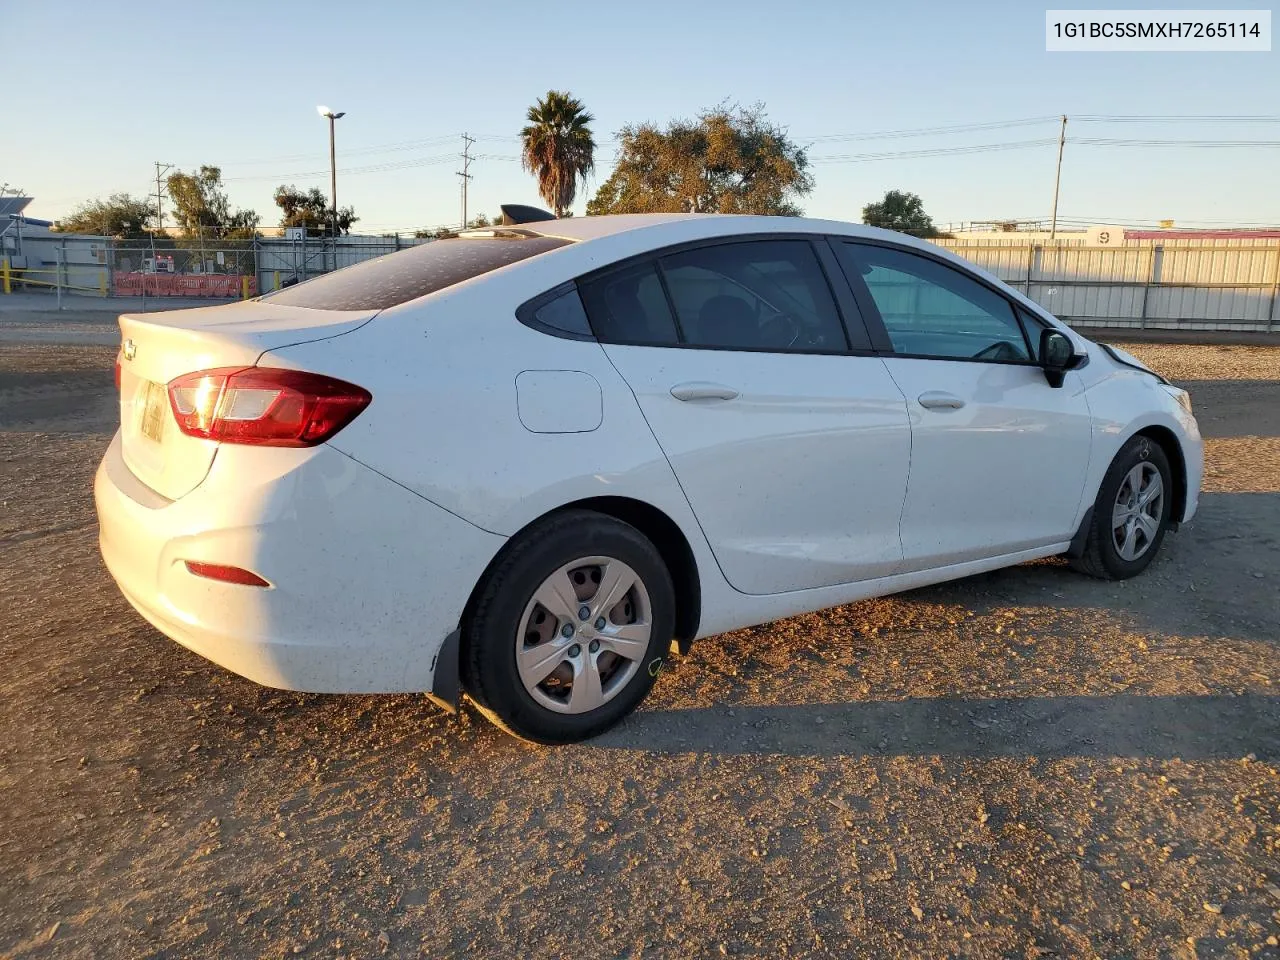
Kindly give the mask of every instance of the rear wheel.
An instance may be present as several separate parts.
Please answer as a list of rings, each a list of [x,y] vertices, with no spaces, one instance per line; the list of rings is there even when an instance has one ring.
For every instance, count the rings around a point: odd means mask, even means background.
[[[1171,507],[1172,476],[1168,460],[1162,448],[1148,437],[1138,436],[1129,441],[1116,456],[1103,479],[1095,503],[1083,555],[1071,561],[1074,568],[1088,575],[1104,579],[1127,579],[1143,571],[1153,560],[1168,529]]]
[[[540,743],[571,743],[601,733],[634,709],[648,693],[666,655],[674,629],[674,589],[668,572],[655,546],[635,528],[612,518],[586,511],[567,511],[544,520],[519,536],[483,582],[475,608],[464,628],[464,664],[469,694],[489,719],[515,735]]]

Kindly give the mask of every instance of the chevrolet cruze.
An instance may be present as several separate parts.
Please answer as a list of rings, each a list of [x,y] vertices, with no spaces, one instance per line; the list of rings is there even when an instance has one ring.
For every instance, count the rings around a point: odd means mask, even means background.
[[[536,220],[434,241],[235,305],[122,317],[118,365],[121,423],[95,478],[102,556],[126,598],[160,631],[199,654],[264,685],[313,692],[424,692],[451,707],[465,694],[506,730],[539,743],[575,741],[603,731],[641,703],[669,653],[710,634],[1058,554],[1094,577],[1129,578],[1150,564],[1168,530],[1194,516],[1202,474],[1202,446],[1188,396],[1123,352],[1090,342],[1004,283],[935,246],[892,232],[822,220],[737,216],[655,215]]]

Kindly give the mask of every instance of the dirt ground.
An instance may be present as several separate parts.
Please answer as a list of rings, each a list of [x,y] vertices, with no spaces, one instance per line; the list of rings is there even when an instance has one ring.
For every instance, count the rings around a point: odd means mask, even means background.
[[[0,344],[0,956],[21,957],[782,957],[1280,957],[1280,396],[1280,348],[1139,345],[1131,351],[1190,388],[1207,442],[1209,467],[1199,519],[1173,536],[1146,575],[1122,585],[1088,580],[1052,560],[705,640],[664,674],[643,710],[615,731],[589,745],[543,750],[508,739],[469,712],[450,718],[420,696],[310,697],[262,689],[190,654],[146,625],[119,595],[99,561],[89,481],[116,424],[109,347],[19,343]]]

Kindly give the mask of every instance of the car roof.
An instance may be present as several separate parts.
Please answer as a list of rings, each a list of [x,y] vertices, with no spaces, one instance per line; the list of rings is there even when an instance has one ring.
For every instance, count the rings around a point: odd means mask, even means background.
[[[704,218],[711,215],[683,213],[655,213],[651,214],[627,214],[575,217],[526,223],[519,226],[519,230],[576,241],[592,240],[633,230],[686,220]]]
[[[661,235],[661,243],[758,233],[820,233],[888,240],[903,245],[932,247],[932,245],[904,234],[849,222],[824,219],[736,214],[672,213],[655,213],[574,217],[521,224],[517,229],[523,232],[581,242],[597,240],[643,231]]]
[[[927,240],[898,232],[851,222],[815,218],[725,214],[661,213],[575,217],[526,223],[514,228],[527,233],[575,241],[549,255],[569,264],[566,272],[572,277],[632,256],[644,255],[664,247],[694,241],[710,241],[742,235],[795,234],[809,233],[879,241],[901,247],[918,249],[1003,289],[1030,310],[1061,329],[1068,329],[1042,307],[983,268]]]

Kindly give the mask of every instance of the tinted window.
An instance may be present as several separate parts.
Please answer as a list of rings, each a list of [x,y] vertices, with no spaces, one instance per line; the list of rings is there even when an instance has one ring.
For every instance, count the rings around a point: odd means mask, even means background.
[[[824,274],[810,244],[805,240],[737,243],[702,247],[664,257],[660,262],[686,345],[692,346],[808,352],[842,351],[848,348],[844,330]]]
[[[534,324],[577,336],[592,337],[592,332],[577,288],[574,287],[533,310],[530,316]]]
[[[601,341],[660,345],[675,345],[679,340],[671,312],[654,263],[645,263],[608,274],[581,285],[581,295],[595,334]]]
[[[264,299],[280,304],[330,310],[360,310],[383,309],[426,295],[499,268],[566,245],[570,242],[556,237],[511,237],[475,238],[462,237],[433,241],[396,253],[359,263],[268,295]]]
[[[1021,328],[1008,301],[979,282],[929,258],[889,248],[844,243],[838,248],[852,277],[860,275],[880,313],[895,351],[902,354],[985,360],[1025,361],[1030,358]]]

